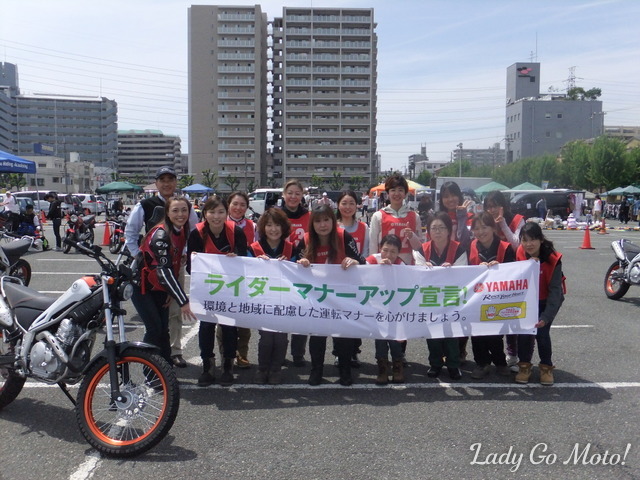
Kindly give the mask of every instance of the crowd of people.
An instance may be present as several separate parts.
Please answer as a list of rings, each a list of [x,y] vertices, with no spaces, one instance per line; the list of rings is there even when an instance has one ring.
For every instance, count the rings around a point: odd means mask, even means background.
[[[183,318],[194,318],[184,286],[184,271],[190,271],[191,252],[253,257],[260,261],[291,261],[305,267],[315,264],[336,264],[347,270],[366,263],[390,269],[397,265],[419,265],[426,269],[464,265],[490,266],[533,258],[540,262],[539,316],[536,335],[508,335],[505,342],[502,335],[474,336],[471,340],[471,351],[475,364],[470,377],[478,380],[490,374],[493,363],[497,374],[509,376],[516,372],[515,382],[524,384],[530,381],[534,345],[538,345],[540,384],[554,384],[550,327],[564,299],[564,284],[561,257],[536,222],[525,223],[523,217],[511,213],[508,202],[500,192],[491,192],[484,201],[484,212],[473,215],[456,182],[447,182],[441,187],[437,214],[430,208],[423,216],[409,208],[405,202],[409,189],[406,179],[396,173],[385,181],[384,203],[376,196],[360,196],[350,191],[342,192],[335,203],[318,202],[310,208],[304,207],[304,186],[297,180],[290,180],[284,185],[282,205],[267,209],[256,223],[244,217],[250,202],[244,192],[234,192],[226,198],[211,196],[201,206],[201,222],[189,200],[176,196],[177,178],[172,167],[162,167],[156,174],[157,195],[141,201],[132,210],[125,229],[126,245],[136,257],[140,279],[133,296],[133,302],[145,326],[144,341],[158,346],[166,360],[178,368],[187,366],[181,351],[181,323]],[[307,366],[307,346],[310,360],[309,385],[315,386],[323,383],[327,338],[259,330],[256,384],[280,384],[283,364],[299,369]],[[204,387],[217,381],[215,343],[217,338],[221,360],[220,385],[228,386],[234,383],[233,368],[250,368],[248,349],[252,330],[200,321],[198,336],[202,370],[196,385]],[[468,357],[468,338],[427,339],[429,367],[427,375],[432,378],[440,376],[445,366],[450,380],[462,379],[461,365]],[[375,340],[376,385],[405,382],[406,340]],[[352,369],[359,366],[361,339],[333,337],[331,347],[342,386],[353,384]],[[287,362],[288,348],[292,360]]]

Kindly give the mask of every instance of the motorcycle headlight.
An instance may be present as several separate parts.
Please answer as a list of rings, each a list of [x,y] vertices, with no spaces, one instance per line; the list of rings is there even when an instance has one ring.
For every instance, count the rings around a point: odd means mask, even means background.
[[[78,216],[74,214],[70,216],[70,221],[74,223],[76,223],[78,220]]]
[[[118,295],[122,300],[126,301],[130,299],[131,299],[133,292],[133,285],[129,282],[123,282],[118,288]]]
[[[616,257],[621,261],[625,261],[626,259],[623,246],[622,244],[623,240],[619,240],[621,241],[616,241],[612,242],[611,246],[614,252]]]

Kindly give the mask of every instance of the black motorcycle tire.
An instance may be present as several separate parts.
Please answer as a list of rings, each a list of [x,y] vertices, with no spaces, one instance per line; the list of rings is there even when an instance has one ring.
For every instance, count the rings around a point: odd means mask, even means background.
[[[9,275],[13,277],[17,277],[22,281],[25,286],[29,285],[32,273],[31,265],[24,259],[19,259],[11,266]]]
[[[76,418],[81,432],[90,445],[106,456],[122,458],[136,456],[150,449],[162,440],[170,430],[178,413],[180,397],[178,381],[172,367],[160,355],[149,350],[133,348],[126,351],[125,355],[117,360],[120,391],[123,398],[122,402],[111,401],[109,366],[106,358],[101,358],[91,366],[81,384],[78,395],[76,409]]]
[[[110,238],[109,249],[110,253],[115,254],[117,254],[120,250],[122,246],[122,244],[120,240],[120,234],[118,233],[119,234],[113,233]]]
[[[68,254],[69,253],[71,249],[71,245],[64,242],[63,241],[63,245],[62,250],[64,254]],[[65,239],[70,239],[70,235],[66,235]]]
[[[612,278],[614,273],[619,270],[624,270],[616,260],[608,269],[605,275],[604,284],[604,290],[606,295],[609,299],[616,300],[620,299],[626,294],[630,287],[630,284],[621,280],[614,279]]]
[[[13,369],[2,366],[0,369],[0,410],[14,401],[21,391],[25,383],[26,379],[19,376],[13,371]],[[5,355],[13,353],[14,348],[12,344],[5,343],[0,332],[0,354]]]

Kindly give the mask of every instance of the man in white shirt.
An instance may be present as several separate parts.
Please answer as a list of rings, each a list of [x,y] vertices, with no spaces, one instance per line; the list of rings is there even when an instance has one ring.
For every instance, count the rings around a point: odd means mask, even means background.
[[[5,199],[0,205],[5,207],[6,212],[8,213],[7,220],[11,222],[12,230],[15,231],[18,229],[18,225],[20,212],[20,208],[11,192],[7,191],[5,194]]]

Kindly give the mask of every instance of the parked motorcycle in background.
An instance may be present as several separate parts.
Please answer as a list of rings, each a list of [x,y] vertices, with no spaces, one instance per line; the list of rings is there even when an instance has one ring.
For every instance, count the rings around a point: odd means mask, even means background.
[[[126,340],[123,303],[132,297],[132,270],[126,263],[121,263],[122,255],[114,262],[104,255],[100,246],[87,247],[82,244],[66,239],[77,251],[95,259],[101,265],[101,273],[82,277],[57,299],[47,296],[20,284],[16,279],[6,276],[0,278],[0,409],[13,402],[21,391],[27,378],[53,385],[57,384],[74,405],[77,422],[81,432],[90,445],[105,455],[117,457],[130,457],[147,451],[163,439],[172,427],[179,409],[179,385],[174,371],[155,346],[139,342],[130,342]],[[106,331],[103,351],[91,356],[97,334]],[[79,383],[80,387],[75,400],[66,386]],[[116,343],[115,329],[120,339]]]
[[[612,242],[611,246],[617,259],[608,269],[605,275],[604,284],[604,289],[606,296],[610,299],[616,300],[622,298],[627,292],[631,285],[640,285],[640,247],[629,240],[624,239],[620,239]]]
[[[0,248],[0,276],[10,276],[18,278],[25,285],[29,284],[31,277],[32,270],[30,264],[25,260],[21,258],[32,246],[32,238],[15,239],[9,234],[3,231],[1,234],[3,240],[6,239],[12,240],[7,243],[3,242]]]
[[[94,230],[96,221],[95,220],[95,215],[79,215],[74,213],[69,216],[66,227],[64,240],[70,240],[69,242],[65,241],[63,243],[63,253],[68,254],[75,243],[81,244],[86,247],[91,247],[94,243],[95,239]]]
[[[117,254],[124,247],[125,241],[125,237],[124,232],[126,224],[127,218],[125,214],[121,213],[116,217],[112,217],[107,220],[110,224],[112,230],[111,235],[109,241],[109,251],[114,254]]]

